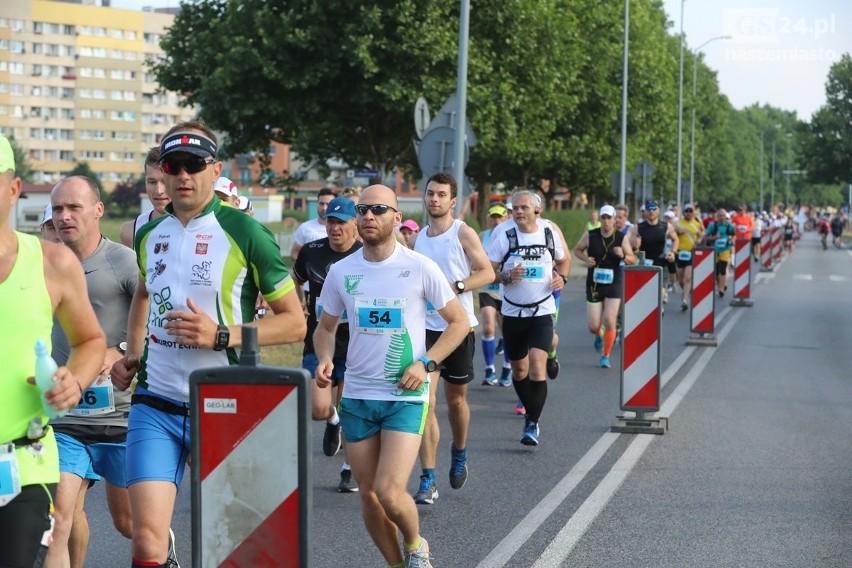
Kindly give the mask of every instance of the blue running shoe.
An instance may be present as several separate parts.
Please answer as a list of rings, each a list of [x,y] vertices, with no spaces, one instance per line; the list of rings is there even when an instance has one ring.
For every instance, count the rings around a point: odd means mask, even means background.
[[[610,360],[609,357],[601,355],[600,360],[600,367],[603,368],[611,368]]]
[[[498,379],[498,383],[500,386],[507,387],[511,386],[512,382],[512,374],[510,368],[503,368],[500,378]]]
[[[538,446],[538,437],[540,432],[538,423],[528,419],[526,419],[521,440],[520,441],[522,444],[530,446]]]
[[[481,384],[484,386],[497,386],[498,382],[493,369],[486,369],[484,378]]]
[[[434,504],[434,501],[439,497],[436,483],[434,479],[428,475],[424,474],[420,476],[420,484],[418,492],[414,496],[415,503],[420,504]]]
[[[597,334],[594,341],[594,348],[597,353],[601,353],[603,348],[603,335],[599,334]]]
[[[456,449],[453,443],[451,446],[451,468],[449,474],[450,484],[453,489],[460,489],[465,483],[468,476],[468,469],[466,465],[467,456],[466,451],[462,452]]]

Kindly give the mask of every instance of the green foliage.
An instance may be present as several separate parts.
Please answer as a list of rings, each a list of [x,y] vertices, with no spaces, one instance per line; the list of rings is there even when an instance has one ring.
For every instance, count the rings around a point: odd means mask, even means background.
[[[17,176],[21,178],[22,182],[29,183],[33,181],[33,172],[26,150],[19,145],[15,139],[16,138],[10,136],[8,139],[12,148],[14,157],[16,170],[15,172]]]
[[[123,216],[127,216],[130,211],[137,211],[139,207],[139,195],[145,193],[145,178],[139,178],[135,180],[121,183],[115,186],[109,197],[110,201],[118,208]]]
[[[806,143],[802,145],[802,152],[808,165],[808,174],[811,181],[825,183],[852,182],[852,138],[849,134],[852,121],[852,56],[845,54],[831,68],[826,86],[827,103],[816,112],[808,129],[804,132]]]
[[[88,178],[93,181],[96,185],[100,194],[104,199],[104,189],[101,181],[97,175],[87,162],[75,162],[75,167],[67,173],[63,173],[63,176],[67,177],[76,176],[83,176]]]

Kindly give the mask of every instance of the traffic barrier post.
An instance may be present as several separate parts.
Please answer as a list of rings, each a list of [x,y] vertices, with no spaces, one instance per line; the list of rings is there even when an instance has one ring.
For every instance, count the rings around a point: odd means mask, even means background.
[[[761,235],[761,248],[760,261],[761,265],[760,270],[762,272],[769,272],[773,271],[772,252],[772,246],[771,229],[766,226]]]
[[[772,231],[772,241],[773,261],[776,265],[780,260],[782,255],[783,247],[782,239],[783,231],[782,227],[773,226]]]
[[[697,335],[687,336],[686,345],[717,346],[717,341],[715,335],[715,275],[716,253],[712,247],[696,247],[693,251],[693,287],[691,292],[690,309],[690,332]]]
[[[645,413],[658,411],[660,407],[661,371],[661,336],[663,268],[658,266],[645,266],[641,264],[636,266],[625,266],[622,309],[622,358],[620,381],[620,408],[624,411],[635,411],[636,417],[619,416],[611,428],[612,432],[663,434],[668,430],[668,418],[652,416]]]
[[[736,239],[734,247],[734,269],[733,298],[730,305],[736,307],[751,307],[755,304],[750,298],[751,272],[751,243],[750,239]]]
[[[190,375],[192,487],[192,562],[194,566],[216,568],[272,567],[305,568],[311,565],[310,522],[311,490],[309,438],[310,433],[309,398],[310,378],[305,370],[258,366],[257,328],[243,325],[243,344],[239,365],[197,370]]]

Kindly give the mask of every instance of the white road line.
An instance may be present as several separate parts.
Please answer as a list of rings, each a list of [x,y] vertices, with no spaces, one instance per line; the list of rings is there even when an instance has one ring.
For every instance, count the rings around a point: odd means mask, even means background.
[[[840,275],[829,275],[829,281],[836,282],[844,282],[848,280],[848,278],[844,276]]]
[[[606,432],[541,501],[534,506],[531,510],[488,555],[478,564],[476,568],[503,568],[516,552],[562,503],[596,465],[604,454],[621,434]],[[665,370],[661,379],[661,388],[676,375],[696,349],[696,346],[687,346],[669,367]],[[723,319],[732,308],[727,307],[719,314],[718,319]]]
[[[793,277],[794,280],[799,280],[810,281],[814,278],[812,274],[794,274]]]
[[[613,497],[656,436],[650,434],[637,435],[627,449],[584,503],[576,511],[535,563],[532,568],[550,568],[560,565],[570,553],[603,509]],[[701,355],[696,363],[661,407],[659,414],[670,415],[677,407],[702,373],[716,352],[716,349],[707,349]],[[738,310],[719,333],[718,342],[720,346],[735,323],[746,311]]]

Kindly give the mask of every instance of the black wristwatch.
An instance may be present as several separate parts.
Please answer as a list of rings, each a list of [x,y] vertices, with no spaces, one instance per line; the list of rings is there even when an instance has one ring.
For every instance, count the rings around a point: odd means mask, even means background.
[[[126,352],[127,348],[127,342],[125,341],[121,341],[116,347],[116,348],[123,356]]]
[[[217,351],[221,351],[227,349],[230,339],[230,331],[226,325],[220,324],[217,329],[215,341],[213,349]]]
[[[425,356],[421,356],[418,360],[423,363],[427,373],[435,372],[438,368],[438,364],[436,361],[432,360]]]
[[[466,288],[464,281],[460,280],[459,280],[454,283],[458,291],[458,293],[462,293],[465,292]]]

